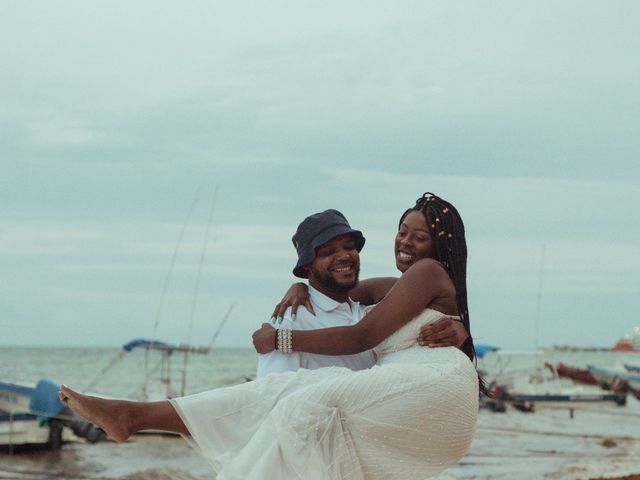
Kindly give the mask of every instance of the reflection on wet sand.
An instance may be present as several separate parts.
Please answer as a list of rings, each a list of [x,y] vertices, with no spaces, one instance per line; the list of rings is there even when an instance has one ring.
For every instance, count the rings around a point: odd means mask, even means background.
[[[121,445],[110,442],[105,442],[92,445],[81,443],[69,443],[64,445],[61,450],[55,451],[40,449],[17,449],[12,456],[6,451],[0,451],[0,480],[52,480],[56,479],[83,480],[202,480],[215,478],[213,470],[203,459],[180,438],[153,437]]]

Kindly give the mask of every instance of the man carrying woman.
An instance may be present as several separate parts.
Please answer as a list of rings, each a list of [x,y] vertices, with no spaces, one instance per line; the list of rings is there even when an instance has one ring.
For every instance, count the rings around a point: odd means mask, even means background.
[[[312,330],[294,330],[265,323],[253,336],[256,351],[264,354],[277,350],[284,356],[298,352],[332,356],[353,355],[373,349],[377,362],[372,368],[356,371],[336,366],[269,375],[252,382],[160,402],[142,403],[83,396],[64,386],[59,396],[77,413],[105,430],[112,439],[123,441],[136,431],[147,429],[176,431],[192,441],[225,480],[276,478],[322,480],[344,479],[375,480],[394,478],[426,478],[436,474],[463,457],[471,444],[478,412],[478,377],[472,362],[476,358],[469,326],[466,285],[466,242],[463,222],[454,206],[433,194],[425,194],[401,215],[393,250],[401,277],[390,288],[368,292],[374,305],[359,322]],[[339,222],[316,242],[296,244],[300,258],[296,267],[307,274],[311,286],[325,295],[340,292],[337,303],[348,303],[348,293],[357,284],[362,235]],[[448,316],[457,317],[468,335],[460,347],[426,348],[419,345],[420,328]]]

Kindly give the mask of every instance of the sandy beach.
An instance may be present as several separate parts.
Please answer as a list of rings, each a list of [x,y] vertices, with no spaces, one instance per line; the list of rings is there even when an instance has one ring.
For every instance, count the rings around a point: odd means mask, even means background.
[[[533,413],[524,413],[509,407],[504,414],[481,410],[475,436],[470,451],[459,463],[441,474],[437,480],[490,479],[635,479],[640,472],[640,402],[630,394],[624,407],[593,405],[576,410],[572,419],[568,410],[538,410]],[[66,443],[60,451],[34,450],[18,452],[10,457],[5,450],[0,452],[0,480],[68,479],[73,480],[149,480],[153,479],[200,480],[215,478],[213,471],[207,462],[180,437],[141,436],[125,444],[107,442],[92,445],[80,442]],[[50,359],[45,373],[52,378],[65,378],[72,384],[82,384],[82,378],[90,378],[95,365],[105,365],[115,352],[108,350],[38,350],[0,349],[0,372],[6,377],[13,371],[20,373],[21,378],[34,381],[43,373],[42,358]],[[255,357],[251,350],[220,351],[213,357],[195,358],[191,366],[190,383],[196,391],[206,389],[209,382],[217,386],[238,383],[238,378],[255,370]],[[595,363],[602,365],[615,365],[622,362],[637,363],[635,355],[549,352],[543,357],[526,354],[485,356],[480,366],[490,372],[528,371],[548,359],[554,362],[562,361],[572,365]],[[136,380],[142,376],[140,355],[135,354],[122,365],[130,375],[114,375],[105,379],[105,388],[123,396],[132,389]],[[86,362],[70,363],[69,358],[87,358]]]
[[[568,479],[593,480],[614,479],[635,480],[640,478],[640,403],[630,396],[626,407],[594,407],[576,410],[572,420],[567,410],[541,410],[534,413],[524,413],[511,409],[504,413],[481,412],[477,430],[470,452],[461,462],[438,476],[437,480],[488,479]],[[81,443],[68,443],[58,452],[45,451],[0,455],[0,479],[147,480],[155,479],[200,480],[215,478],[211,467],[179,437],[141,437],[125,444],[105,443],[93,445]]]
[[[510,409],[504,414],[481,412],[476,435],[469,454],[459,463],[439,476],[438,480],[485,479],[537,479],[541,478],[558,479],[594,479],[633,478],[640,473],[640,429],[640,405],[636,399],[629,397],[627,407],[592,407],[574,411],[574,419],[570,418],[568,410],[540,410],[534,413],[524,413]]]

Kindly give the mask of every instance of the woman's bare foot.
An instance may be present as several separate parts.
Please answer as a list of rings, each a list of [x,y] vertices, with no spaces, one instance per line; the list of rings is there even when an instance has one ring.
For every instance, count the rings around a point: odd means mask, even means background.
[[[74,391],[65,385],[62,385],[59,395],[62,402],[69,406],[72,411],[103,430],[112,439],[117,442],[125,442],[133,432],[129,428],[129,410],[126,405],[131,402],[117,400],[113,400],[84,395]]]

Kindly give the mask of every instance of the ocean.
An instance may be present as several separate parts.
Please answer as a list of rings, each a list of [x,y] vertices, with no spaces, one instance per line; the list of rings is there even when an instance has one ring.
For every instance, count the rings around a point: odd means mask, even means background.
[[[439,476],[439,480],[477,479],[604,478],[640,473],[640,402],[630,397],[625,407],[585,407],[571,418],[567,410],[541,410],[534,413],[525,413],[510,409],[505,413],[481,412],[472,448],[462,461]],[[174,479],[179,480],[214,479],[215,475],[207,462],[178,437],[145,436],[123,444],[107,442],[92,445],[80,442],[65,443],[60,451],[36,450],[19,450],[11,454],[0,451],[0,479],[22,480],[26,479],[129,480]],[[146,391],[153,397],[161,399],[166,385],[159,382],[160,373],[159,354],[146,357],[142,350],[121,355],[119,349],[103,348],[48,348],[0,347],[0,381],[16,381],[29,384],[46,377],[79,389],[92,385],[91,392],[113,397],[142,398],[146,364],[151,378]],[[540,353],[522,352],[489,353],[479,364],[489,379],[496,375],[518,374],[542,365],[545,360],[579,366],[590,363],[605,367],[616,367],[623,363],[640,364],[640,353],[550,351]],[[193,355],[188,358],[186,392],[191,393],[245,382],[255,374],[256,356],[251,349],[218,349],[208,355]],[[183,357],[177,353],[171,360],[170,376],[174,390],[179,390],[183,364]]]
[[[13,347],[0,347],[0,381],[15,381],[23,383],[34,383],[43,378],[48,378],[58,383],[63,383],[80,390],[92,384],[91,392],[105,395],[137,399],[141,398],[145,377],[145,364],[150,374],[149,387],[155,390],[156,397],[161,397],[164,386],[160,386],[160,365],[161,355],[157,352],[150,352],[147,361],[144,349],[136,349],[122,355],[122,349],[110,348]],[[188,355],[186,393],[193,393],[212,388],[240,383],[253,376],[255,372],[257,357],[253,349],[218,348],[207,355]],[[171,371],[169,377],[174,388],[180,390],[184,358],[180,352],[172,354],[170,363]]]

